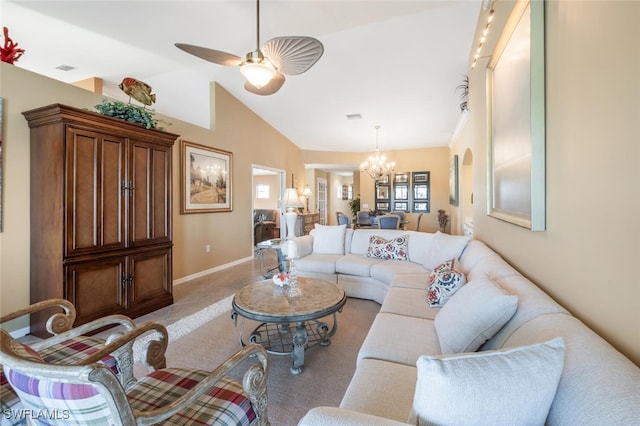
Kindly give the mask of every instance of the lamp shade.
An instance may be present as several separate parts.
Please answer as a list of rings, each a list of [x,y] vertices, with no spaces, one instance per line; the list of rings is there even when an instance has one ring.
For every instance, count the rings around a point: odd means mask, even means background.
[[[288,188],[285,192],[284,196],[282,200],[282,206],[286,208],[302,208],[303,205],[299,198],[298,191],[294,188]]]
[[[312,193],[311,188],[307,185],[303,191],[303,195],[308,198],[309,197],[313,194]]]

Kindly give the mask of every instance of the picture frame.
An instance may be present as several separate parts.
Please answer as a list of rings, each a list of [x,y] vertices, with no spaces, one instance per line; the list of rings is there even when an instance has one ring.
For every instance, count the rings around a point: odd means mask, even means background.
[[[395,186],[394,187],[394,200],[408,200],[409,194],[409,186],[407,185],[397,185]]]
[[[389,207],[390,203],[388,202],[377,202],[376,205],[376,210],[383,211],[389,211]]]
[[[387,175],[383,175],[385,176],[381,176],[376,182],[376,184],[388,184],[389,182],[389,176]]]
[[[377,185],[376,188],[376,199],[379,200],[388,200],[389,198],[389,186],[387,185]]]
[[[459,187],[458,178],[458,155],[454,155],[450,162],[449,175],[449,203],[454,206],[458,206],[458,191]]]
[[[544,2],[521,1],[516,3],[506,23],[488,63],[486,71],[487,87],[487,134],[489,161],[488,174],[487,215],[535,231],[546,230],[545,157],[545,108],[544,45]]]
[[[409,203],[405,201],[400,202],[396,201],[395,203],[394,201],[394,211],[403,211],[408,212],[409,210]]]
[[[413,190],[413,196],[414,200],[418,201],[419,200],[428,200],[429,196],[429,189],[427,184],[415,184]]]
[[[395,173],[394,176],[394,183],[408,183],[409,179],[409,173],[402,172],[400,173]]]
[[[348,185],[342,185],[341,188],[341,199],[344,200],[348,200],[349,198],[349,189],[350,189]]]
[[[233,156],[231,152],[204,145],[182,140],[181,145],[181,210],[181,214],[200,213],[225,212],[232,211],[232,170]]]
[[[429,206],[429,202],[427,201],[414,201],[413,204],[412,212],[427,213],[430,211]]]
[[[413,182],[416,183],[428,183],[429,181],[429,174],[431,174],[428,171],[424,172],[413,172]]]

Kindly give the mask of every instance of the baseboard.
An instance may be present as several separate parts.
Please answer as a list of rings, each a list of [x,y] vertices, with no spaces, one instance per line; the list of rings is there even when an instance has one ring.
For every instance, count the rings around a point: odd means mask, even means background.
[[[190,275],[177,279],[173,281],[173,286],[185,283],[190,281],[210,274],[216,272],[229,268],[254,259],[255,257],[252,256],[241,259],[225,264],[203,271]]]
[[[23,328],[9,332],[12,338],[17,339],[25,336],[29,334],[30,332],[30,327],[23,327]]]

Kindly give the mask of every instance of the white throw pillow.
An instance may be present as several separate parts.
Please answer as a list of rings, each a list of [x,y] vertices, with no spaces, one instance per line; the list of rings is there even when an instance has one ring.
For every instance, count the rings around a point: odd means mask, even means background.
[[[437,231],[432,240],[432,242],[429,248],[425,254],[423,265],[427,269],[432,270],[437,266],[443,262],[453,258],[458,260],[469,240],[469,238],[465,236],[454,236]]]
[[[421,356],[417,362],[417,381],[410,423],[420,425],[544,425],[550,408],[555,396],[564,365],[564,341],[559,337],[547,342],[519,348],[446,356]]]
[[[315,229],[313,235],[313,254],[337,254],[344,255],[344,249],[346,225],[330,226],[315,224]]]
[[[518,299],[516,295],[510,295],[491,281],[486,279],[477,279],[469,282],[457,291],[440,310],[434,320],[434,325],[443,354],[452,353],[472,352],[477,350],[485,341],[493,337],[516,312]]]

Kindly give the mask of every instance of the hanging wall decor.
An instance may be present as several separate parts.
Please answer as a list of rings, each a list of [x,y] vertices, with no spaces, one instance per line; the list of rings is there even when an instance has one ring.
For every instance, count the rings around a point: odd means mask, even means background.
[[[489,157],[488,178],[489,183],[487,205],[490,216],[536,231],[545,230],[545,127],[544,32],[544,2],[539,1],[517,0],[487,66],[487,112]]]
[[[181,148],[181,179],[182,195],[181,214],[232,211],[232,153],[207,146],[188,142],[183,140]]]

